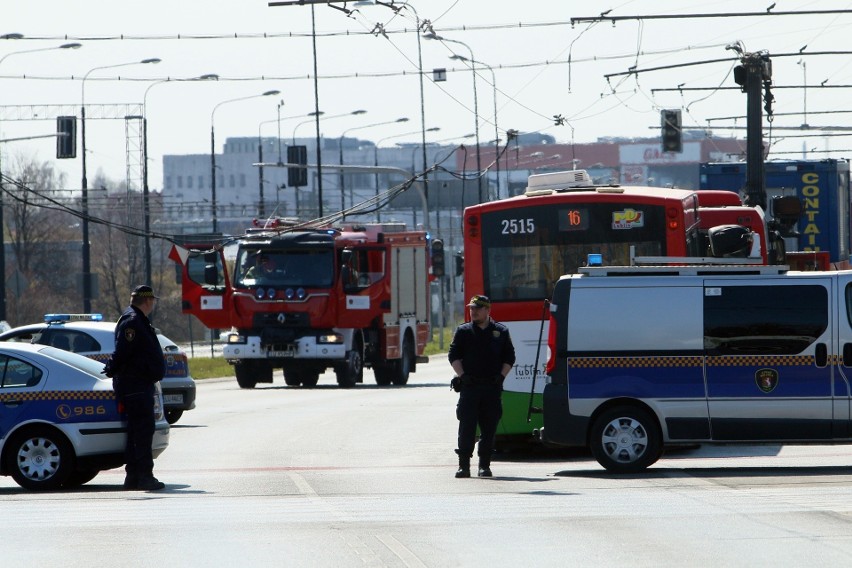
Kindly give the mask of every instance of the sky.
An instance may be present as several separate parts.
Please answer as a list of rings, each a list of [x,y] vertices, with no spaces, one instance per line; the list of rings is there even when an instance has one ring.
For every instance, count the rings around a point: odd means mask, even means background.
[[[592,143],[600,138],[658,136],[661,109],[682,109],[684,128],[711,128],[715,135],[744,137],[744,119],[745,110],[746,96],[734,87],[732,68],[738,63],[736,52],[725,47],[738,42],[748,52],[766,51],[772,59],[775,115],[770,141],[774,158],[797,158],[807,149],[812,157],[850,157],[852,141],[842,136],[809,136],[825,132],[786,130],[806,122],[813,127],[847,125],[852,114],[847,85],[852,85],[852,57],[818,53],[852,49],[852,2],[814,1],[685,0],[673,1],[463,0],[395,1],[398,13],[382,5],[347,2],[348,13],[325,6],[270,6],[267,1],[151,0],[141,4],[110,0],[15,2],[2,0],[7,6],[0,21],[0,34],[23,34],[23,39],[0,40],[0,140],[50,135],[56,113],[78,113],[84,97],[88,116],[123,116],[124,108],[144,108],[148,121],[149,186],[156,191],[162,184],[162,154],[209,154],[211,126],[215,132],[218,153],[227,137],[281,134],[283,138],[314,136],[314,126],[307,115],[315,110],[314,65],[316,60],[322,136],[367,138],[386,146],[421,140],[421,98],[418,77],[418,51],[424,72],[423,109],[429,141],[474,144],[464,137],[477,129],[483,146],[510,129],[551,134],[559,142]],[[90,180],[99,169],[112,179],[124,180],[126,149],[124,120],[87,119],[87,169]],[[0,143],[4,162],[20,156],[55,161],[55,142],[51,137]],[[68,189],[80,187],[81,165],[79,158],[54,162],[68,176]],[[428,23],[440,39],[416,39],[417,23]],[[782,12],[850,10],[850,14],[786,15]],[[454,54],[477,61],[474,105],[474,75],[464,61],[451,59]],[[446,68],[446,81],[434,82],[432,70]],[[590,22],[586,19],[605,13],[619,21]],[[729,13],[725,18],[699,18],[686,15]],[[315,18],[316,59],[312,47],[312,11]],[[80,49],[59,49],[60,44],[81,43]],[[217,74],[219,80],[192,80],[206,74]],[[159,57],[157,65],[138,62]]]

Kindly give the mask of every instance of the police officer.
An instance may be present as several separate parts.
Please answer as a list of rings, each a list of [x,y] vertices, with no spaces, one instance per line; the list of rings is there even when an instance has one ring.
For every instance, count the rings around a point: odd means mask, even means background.
[[[157,298],[151,286],[141,285],[132,290],[130,306],[123,312],[116,325],[115,334],[115,350],[108,361],[104,372],[112,378],[117,400],[124,410],[127,422],[127,442],[125,451],[126,473],[124,489],[152,491],[163,489],[165,485],[153,476],[152,442],[155,430],[154,400],[155,384],[163,378],[165,371],[163,352],[154,329],[148,318],[155,306]]]
[[[456,413],[459,421],[457,454],[459,458],[459,468],[455,475],[456,479],[470,477],[470,460],[473,454],[477,423],[480,430],[478,453],[479,462],[478,473],[479,477],[492,477],[490,464],[498,422],[502,415],[501,393],[503,381],[515,362],[515,352],[507,327],[490,319],[491,301],[485,295],[474,295],[469,302],[470,322],[460,325],[456,330],[447,356],[458,378],[452,381],[458,385],[459,397]]]

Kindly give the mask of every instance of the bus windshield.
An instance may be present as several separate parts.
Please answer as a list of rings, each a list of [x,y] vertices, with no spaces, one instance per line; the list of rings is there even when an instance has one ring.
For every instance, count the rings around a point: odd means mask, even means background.
[[[482,213],[482,274],[484,292],[494,301],[532,301],[550,297],[555,283],[561,275],[573,273],[586,264],[588,253],[601,253],[605,265],[630,265],[630,246],[634,247],[636,256],[658,256],[668,254],[665,206],[634,203],[591,203],[586,201],[581,203],[552,204],[499,210]]]

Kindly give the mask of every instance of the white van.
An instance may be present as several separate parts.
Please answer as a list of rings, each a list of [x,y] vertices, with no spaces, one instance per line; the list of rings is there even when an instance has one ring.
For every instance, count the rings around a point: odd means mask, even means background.
[[[613,472],[635,472],[654,464],[667,444],[698,443],[852,443],[852,271],[822,272],[787,272],[783,266],[695,266],[665,267],[638,266],[634,267],[591,267],[557,281],[551,305],[549,380],[544,390],[542,442],[556,445],[589,447],[600,465]]]

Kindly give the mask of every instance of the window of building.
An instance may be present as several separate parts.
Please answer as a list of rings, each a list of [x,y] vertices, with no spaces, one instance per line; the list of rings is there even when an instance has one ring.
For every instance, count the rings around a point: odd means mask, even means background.
[[[177,176],[177,186],[178,188],[182,188],[183,186],[183,177],[181,176]]]
[[[229,177],[230,187],[233,188],[236,186],[236,181],[235,176],[234,174],[230,174]]]
[[[187,176],[187,188],[192,188],[193,186],[193,180],[192,176]]]
[[[246,178],[245,174],[240,174],[239,177],[240,187],[242,188],[246,187]]]

